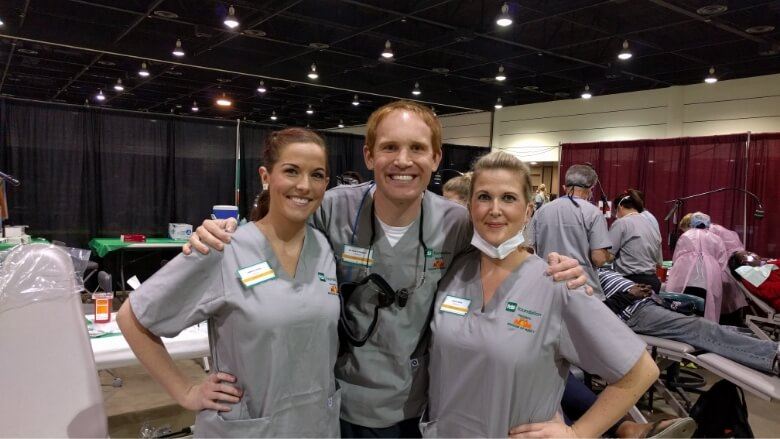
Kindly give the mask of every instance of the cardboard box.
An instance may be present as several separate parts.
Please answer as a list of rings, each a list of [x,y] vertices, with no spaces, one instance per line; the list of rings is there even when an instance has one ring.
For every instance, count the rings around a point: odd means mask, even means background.
[[[193,226],[191,224],[179,223],[169,223],[168,232],[170,239],[179,240],[188,240],[192,234],[192,230]]]

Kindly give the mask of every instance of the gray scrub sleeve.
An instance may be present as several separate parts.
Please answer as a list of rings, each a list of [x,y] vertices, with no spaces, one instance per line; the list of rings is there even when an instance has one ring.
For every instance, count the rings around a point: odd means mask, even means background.
[[[570,290],[563,288],[562,326],[561,331],[559,353],[565,359],[591,373],[600,375],[610,383],[617,381],[630,371],[645,350],[646,344],[597,298],[586,294],[582,289]]]
[[[591,211],[590,223],[588,239],[591,250],[604,249],[612,246],[613,242],[610,238],[606,220],[600,211]]]
[[[223,252],[212,251],[205,255],[195,252],[189,255],[180,254],[159,270],[136,290],[130,294],[129,299],[135,316],[144,327],[159,337],[175,337],[184,329],[206,320],[212,315],[225,303],[224,284],[221,266]]]

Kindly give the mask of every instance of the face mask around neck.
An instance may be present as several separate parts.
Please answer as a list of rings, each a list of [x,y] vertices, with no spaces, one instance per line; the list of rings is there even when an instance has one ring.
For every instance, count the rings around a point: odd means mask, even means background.
[[[516,235],[503,242],[497,248],[482,238],[477,231],[475,227],[474,230],[471,242],[472,245],[491,258],[503,260],[521,245],[524,241],[523,233],[525,228],[525,225]]]

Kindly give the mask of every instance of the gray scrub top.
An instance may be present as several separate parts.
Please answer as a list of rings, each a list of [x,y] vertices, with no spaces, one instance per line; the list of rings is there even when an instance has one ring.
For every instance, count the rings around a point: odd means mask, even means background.
[[[531,239],[536,249],[536,254],[546,256],[552,251],[576,259],[580,264],[588,277],[588,283],[593,289],[595,294],[603,301],[604,296],[598,280],[598,276],[590,258],[590,250],[610,248],[612,244],[609,235],[606,221],[601,211],[595,206],[586,200],[574,196],[579,208],[567,196],[563,195],[555,200],[545,204],[534,215],[531,222],[532,235]]]
[[[173,337],[183,329],[208,319],[210,347],[214,370],[236,375],[238,386],[244,390],[243,398],[227,412],[204,410],[197,413],[195,435],[202,437],[339,437],[339,396],[333,371],[338,349],[337,328],[340,308],[337,287],[335,261],[326,238],[308,225],[294,280],[285,273],[266,238],[253,222],[238,228],[223,252],[211,250],[206,256],[194,251],[190,256],[178,255],[130,295],[132,309],[142,325],[157,336]],[[276,276],[272,278],[266,268],[244,277],[260,283],[246,288],[239,278],[238,270],[256,266],[265,261]]]
[[[548,264],[533,254],[503,281],[483,310],[483,294],[480,273],[480,252],[475,250],[460,257],[440,285],[433,317],[430,368],[429,407],[420,426],[424,437],[507,437],[510,428],[523,424],[548,421],[559,409],[570,365],[575,364],[612,382],[619,380],[631,369],[645,350],[645,344],[597,298],[586,294],[583,289],[568,290],[563,282],[555,282],[543,273]]]
[[[638,214],[630,214],[616,220],[612,225],[609,231],[609,236],[612,243],[610,252],[615,255],[614,266],[616,271],[623,275],[640,274],[656,274],[656,265],[662,264],[661,247],[661,238],[657,229],[645,218]]]
[[[354,424],[374,428],[385,428],[404,420],[419,417],[427,401],[427,343],[421,340],[427,331],[430,313],[438,282],[449,267],[454,257],[469,247],[472,232],[467,209],[426,190],[422,199],[424,221],[422,236],[430,254],[426,256],[419,242],[419,217],[394,247],[390,245],[380,225],[374,221],[373,266],[368,269],[350,262],[349,254],[345,254],[345,246],[369,250],[372,224],[371,209],[373,199],[370,193],[371,182],[359,185],[337,187],[327,191],[320,210],[314,215],[315,226],[326,233],[336,256],[339,282],[359,281],[369,273],[379,273],[395,291],[402,288],[414,289],[405,307],[401,308],[396,304],[380,310],[376,330],[363,347],[348,346],[337,361],[335,373],[342,390],[342,419]],[[361,338],[372,319],[377,297],[373,291],[358,288],[346,307],[353,320],[351,324]],[[415,289],[424,273],[424,283]]]

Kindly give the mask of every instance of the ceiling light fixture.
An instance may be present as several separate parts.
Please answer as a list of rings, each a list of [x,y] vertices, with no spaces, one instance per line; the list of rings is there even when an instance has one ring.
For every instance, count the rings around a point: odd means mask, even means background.
[[[415,82],[412,92],[413,95],[418,96],[421,94],[421,90],[418,82]]]
[[[318,79],[319,76],[317,72],[316,64],[314,63],[311,64],[310,70],[307,76],[311,79],[313,80]]]
[[[235,10],[233,6],[231,5],[228,10],[228,14],[224,20],[223,22],[228,28],[233,29],[239,26],[239,22],[235,14]]]
[[[709,75],[705,77],[704,82],[708,84],[712,84],[717,82],[719,80],[718,79],[715,75],[715,71],[714,67],[710,67],[708,74]]]
[[[496,20],[496,24],[502,27],[510,26],[513,22],[511,15],[509,15],[509,5],[505,1],[501,8],[501,12],[499,16],[498,16]]]
[[[385,44],[383,52],[381,54],[382,57],[388,59],[393,58],[394,55],[392,50],[391,43],[388,39]]]
[[[116,91],[120,92],[124,91],[124,87],[121,78],[118,78],[114,86],[113,87]]]
[[[138,73],[138,75],[145,78],[150,76],[150,73],[148,69],[147,70],[147,66],[146,62],[142,62],[141,67]]]
[[[307,109],[306,112],[309,115],[313,115],[314,113],[314,111],[311,104],[309,104]]]
[[[497,75],[496,75],[495,79],[498,81],[505,81],[507,78],[504,69],[503,65],[500,65],[498,69]]]
[[[232,105],[232,101],[228,98],[227,97],[225,93],[223,93],[221,97],[217,99],[216,104],[223,107],[228,107]]]
[[[589,85],[586,85],[581,95],[582,98],[585,99],[589,99],[592,97],[592,93],[590,91]]]
[[[263,94],[267,92],[267,89],[264,83],[264,81],[260,81],[260,82],[257,88],[258,93],[259,93]]]
[[[629,44],[627,40],[624,40],[623,44],[622,45],[622,49],[619,53],[617,57],[621,60],[626,60],[631,59],[633,55],[629,48]]]
[[[173,49],[172,54],[177,57],[182,57],[186,54],[185,53],[182,47],[182,43],[180,39],[177,39],[175,44],[175,48]]]
[[[272,113],[270,117],[270,118],[272,121],[276,121],[278,118],[275,111],[272,111]]]
[[[496,102],[494,106],[495,109],[498,110],[502,109],[503,108],[502,99],[499,97]]]
[[[352,105],[355,106],[359,106],[360,104],[360,100],[359,102],[358,96],[356,93],[353,98]]]
[[[104,101],[106,98],[102,91],[102,89],[100,89],[98,94],[95,96],[96,100],[100,101]]]
[[[193,101],[193,103],[191,109],[192,112],[198,112],[199,110],[199,108],[196,101]]]
[[[344,128],[344,125],[343,120],[340,119],[339,121],[338,128]]]
[[[0,20],[0,26],[3,26],[4,24],[3,20],[1,18]]]

